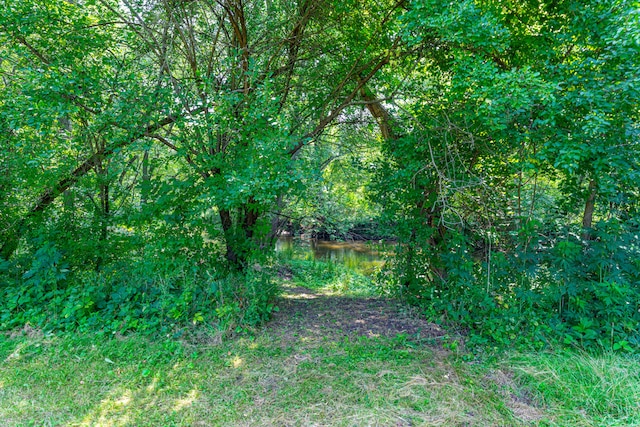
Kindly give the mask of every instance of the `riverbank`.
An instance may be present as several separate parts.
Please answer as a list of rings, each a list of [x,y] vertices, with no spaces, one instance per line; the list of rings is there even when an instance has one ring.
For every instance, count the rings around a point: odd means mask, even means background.
[[[280,270],[282,292],[274,319],[254,334],[223,339],[217,330],[200,327],[181,337],[108,336],[84,335],[52,336],[28,328],[0,338],[0,426],[127,426],[150,425],[177,426],[369,426],[475,426],[550,425],[565,426],[640,425],[640,362],[637,357],[611,354],[592,356],[573,352],[507,353],[480,360],[464,352],[454,336],[421,319],[419,315],[398,302],[377,298],[364,280],[356,281],[342,270],[299,264]]]

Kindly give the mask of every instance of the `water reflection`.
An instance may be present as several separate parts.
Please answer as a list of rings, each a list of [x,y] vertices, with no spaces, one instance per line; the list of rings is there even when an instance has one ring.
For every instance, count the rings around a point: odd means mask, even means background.
[[[276,244],[276,251],[292,257],[301,255],[302,258],[328,261],[343,264],[350,268],[365,272],[370,272],[380,267],[384,264],[384,256],[392,251],[392,244],[381,242],[342,242],[319,240],[314,239],[304,240],[288,236],[284,236],[279,238]]]

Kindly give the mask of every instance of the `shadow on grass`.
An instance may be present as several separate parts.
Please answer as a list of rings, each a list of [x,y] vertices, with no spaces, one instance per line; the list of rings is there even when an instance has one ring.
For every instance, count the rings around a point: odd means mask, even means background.
[[[366,337],[380,337],[391,338],[399,336],[412,340],[429,342],[444,336],[446,332],[436,325],[421,318],[400,302],[388,299],[348,297],[321,293],[302,287],[289,287],[284,289],[282,297],[278,304],[280,310],[267,326],[272,334],[290,342],[302,340],[337,341],[347,338]]]

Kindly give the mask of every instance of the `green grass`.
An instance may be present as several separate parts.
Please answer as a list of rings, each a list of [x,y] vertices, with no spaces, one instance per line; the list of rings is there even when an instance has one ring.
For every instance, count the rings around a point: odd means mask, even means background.
[[[296,285],[336,295],[365,297],[378,295],[379,291],[373,283],[371,277],[341,264],[337,263],[314,260],[304,260],[291,258],[287,260],[283,263],[292,275],[291,282]]]
[[[609,353],[596,356],[574,352],[562,352],[557,354],[549,353],[537,355],[528,354],[515,356],[508,360],[509,369],[513,370],[521,383],[542,403],[553,412],[559,425],[587,426],[596,425],[635,426],[640,425],[640,358]],[[581,413],[583,418],[577,417]]]
[[[435,363],[441,358],[428,349],[419,350],[397,347],[393,341],[363,339],[356,342],[328,343],[323,347],[277,346],[271,338],[238,339],[230,343],[215,346],[181,344],[173,342],[152,343],[142,338],[94,340],[89,337],[49,338],[21,338],[3,340],[1,356],[4,362],[0,377],[0,425],[271,425],[387,425],[394,423],[418,423],[433,419],[446,424],[464,421],[476,407],[476,398],[471,389],[459,383],[454,365]],[[476,413],[472,416],[489,422],[495,415],[488,409],[486,413]],[[494,406],[488,394],[482,407]]]
[[[123,426],[156,425],[160,426],[273,425],[389,426],[404,425],[548,425],[569,426],[640,425],[640,362],[634,357],[609,354],[595,356],[573,353],[508,355],[490,362],[469,362],[444,350],[396,338],[362,338],[312,345],[302,338],[292,343],[266,332],[253,338],[242,337],[221,343],[214,339],[188,343],[169,340],[151,340],[138,336],[111,338],[88,336],[53,337],[34,334],[1,338],[0,346],[0,425],[7,426]]]

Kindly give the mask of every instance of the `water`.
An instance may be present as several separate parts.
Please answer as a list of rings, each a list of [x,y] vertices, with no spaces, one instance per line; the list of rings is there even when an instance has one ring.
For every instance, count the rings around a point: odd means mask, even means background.
[[[301,257],[304,259],[312,259],[326,261],[343,264],[348,267],[366,273],[370,273],[380,268],[384,263],[384,256],[392,252],[392,244],[381,242],[342,242],[319,240],[314,239],[304,240],[288,236],[284,236],[279,238],[276,244],[276,251],[285,254],[290,257]]]

